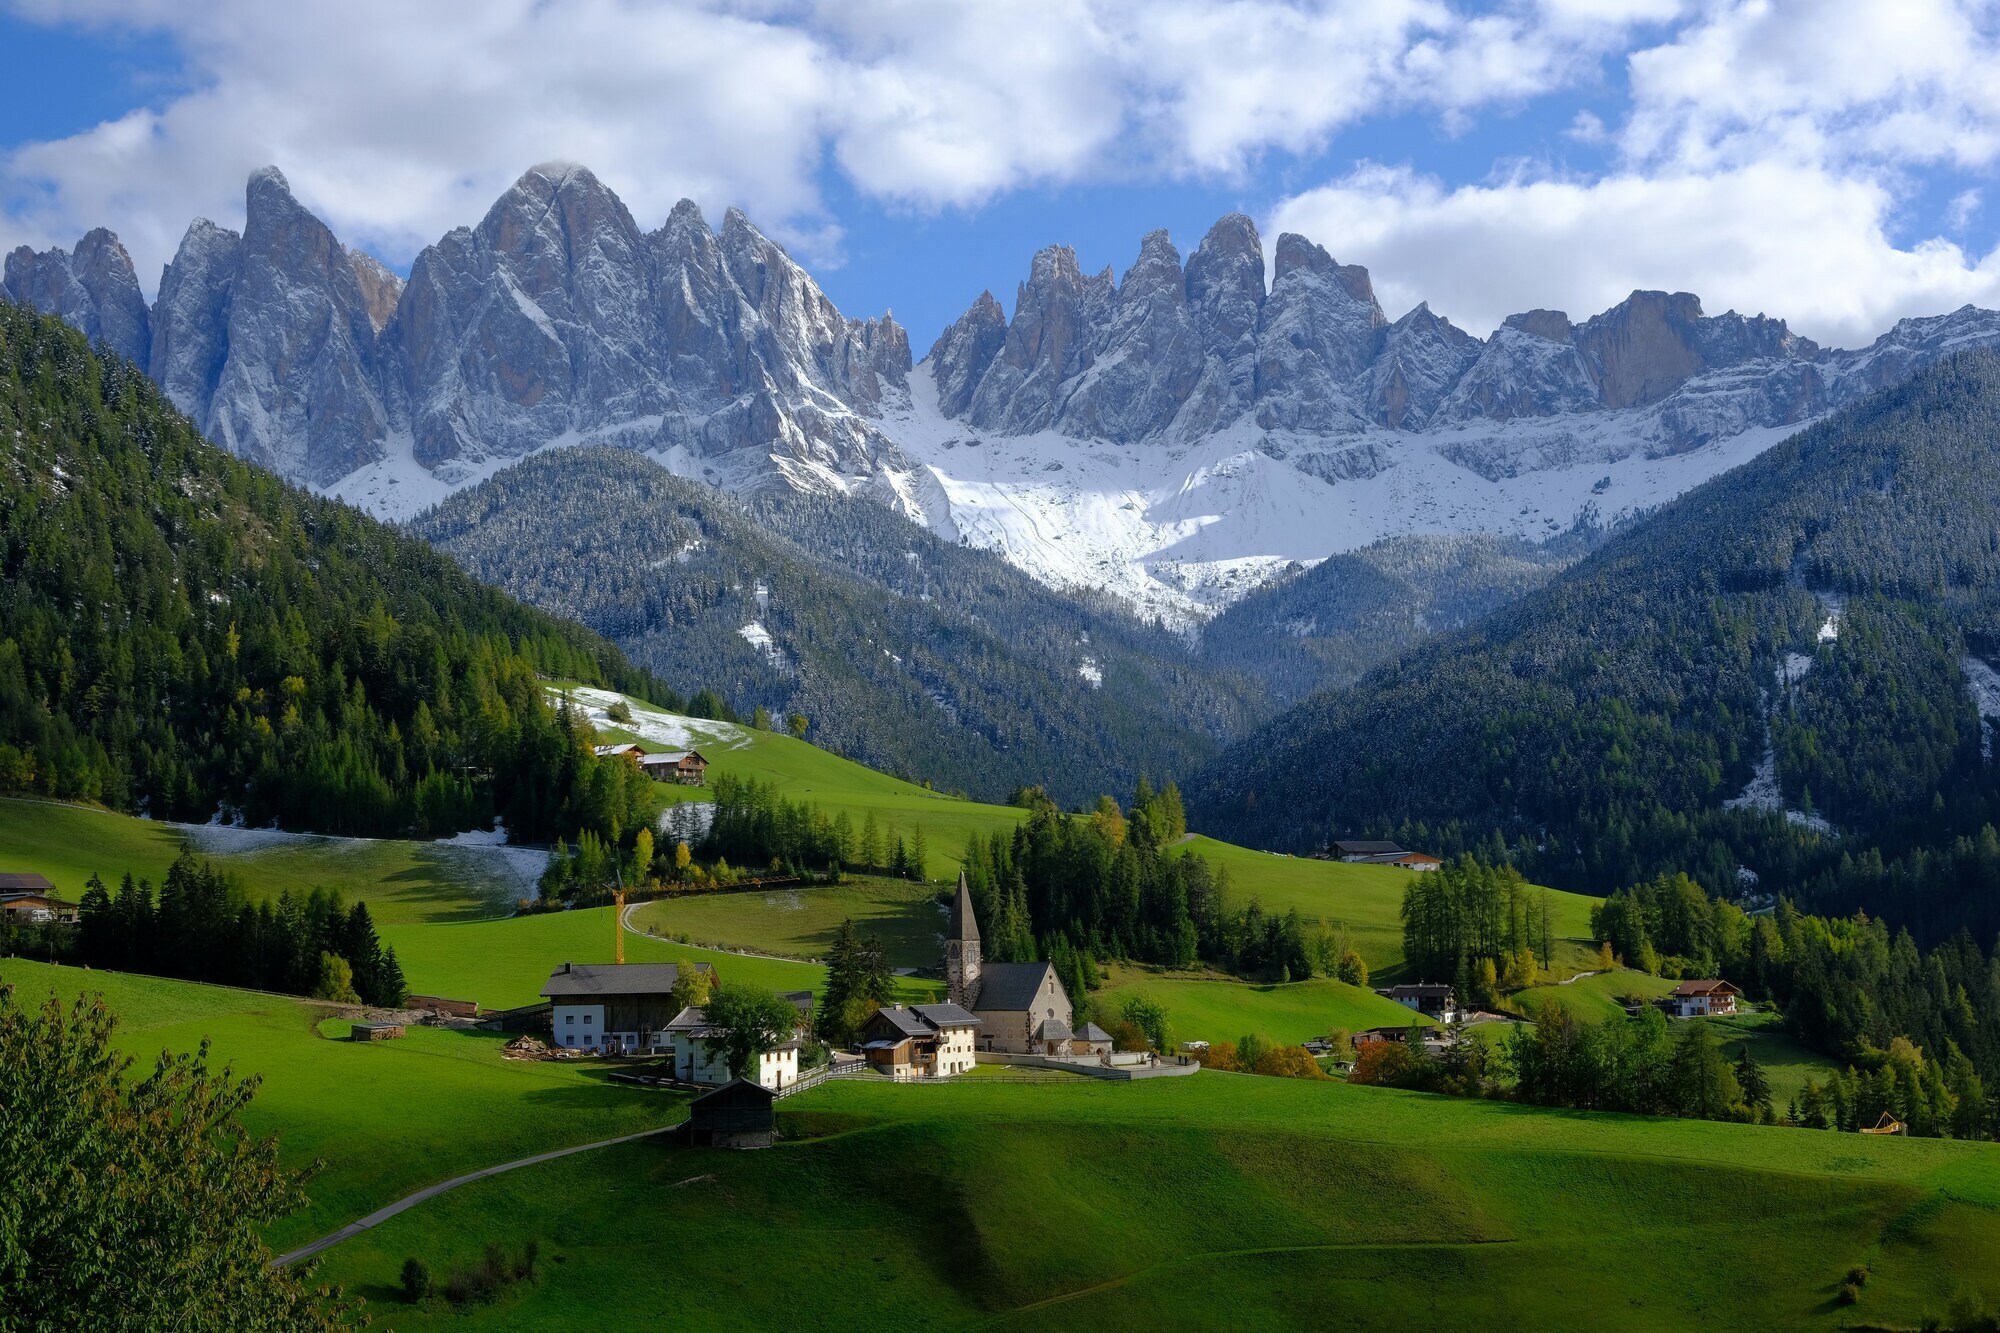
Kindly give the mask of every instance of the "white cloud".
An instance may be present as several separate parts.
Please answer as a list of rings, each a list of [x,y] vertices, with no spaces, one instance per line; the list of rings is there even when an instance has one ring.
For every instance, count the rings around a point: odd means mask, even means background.
[[[1709,0],[1694,16],[1628,57],[1630,105],[1618,126],[1587,110],[1578,112],[1566,137],[1610,151],[1611,166],[1591,175],[1516,172],[1474,184],[1450,186],[1410,170],[1367,166],[1278,204],[1274,225],[1307,233],[1348,261],[1369,264],[1385,301],[1395,307],[1423,299],[1478,332],[1533,305],[1566,307],[1576,318],[1597,312],[1638,288],[1694,290],[1711,310],[1767,311],[1816,339],[1850,345],[1871,339],[1900,316],[1936,313],[1967,302],[2000,305],[2000,253],[1970,254],[1945,236],[1913,240],[1901,234],[1906,202],[1924,176],[1991,169],[2000,153],[2000,4],[1984,0]],[[1972,188],[1953,201],[1942,220],[1948,234],[1962,235],[1981,199]]]
[[[1962,232],[1969,227],[1981,210],[1983,202],[1982,190],[1975,188],[1962,191],[1949,202],[1945,211],[1945,225],[1950,232]]]
[[[1123,178],[1244,177],[1268,151],[1315,152],[1338,130],[1377,112],[1416,108],[1462,117],[1480,106],[1518,102],[1591,70],[1629,25],[1655,18],[1667,0],[1548,0],[1475,15],[1446,0],[1027,0],[1004,6],[897,0],[669,1],[622,0],[212,0],[14,0],[14,8],[36,21],[156,31],[185,57],[188,91],[60,141],[21,145],[0,157],[0,241],[67,244],[92,224],[116,227],[150,281],[193,215],[236,220],[247,171],[274,162],[342,237],[402,260],[451,226],[472,222],[526,166],[551,157],[587,162],[651,225],[684,195],[711,210],[738,203],[814,262],[836,258],[840,232],[821,195],[829,162],[865,194],[915,209],[972,206],[1020,185]]]
[[[1711,314],[1727,309],[1785,317],[1795,331],[1838,346],[1866,342],[1899,317],[1945,311],[1966,303],[2000,305],[2000,250],[1977,259],[1944,239],[1899,249],[1884,230],[1895,199],[1883,186],[1813,168],[1764,163],[1710,173],[1620,174],[1590,180],[1520,179],[1454,189],[1406,170],[1372,167],[1288,200],[1276,210],[1271,227],[1312,235],[1344,261],[1369,265],[1379,297],[1393,316],[1421,300],[1474,332],[1486,333],[1507,315],[1533,307],[1563,308],[1583,319],[1646,287],[1694,291]]]
[[[1595,311],[1641,285],[1696,290],[1711,304],[1782,314],[1815,337],[1856,342],[1899,315],[1994,299],[1994,261],[1943,239],[1915,242],[1897,232],[1918,175],[1991,172],[2000,145],[2000,0],[1141,0],[1017,0],[1004,6],[913,0],[253,0],[11,0],[35,21],[158,30],[185,58],[186,90],[75,136],[0,153],[0,243],[67,244],[92,224],[117,228],[149,285],[193,215],[238,220],[245,174],[270,161],[343,238],[400,259],[484,210],[528,164],[557,157],[589,163],[648,226],[686,195],[711,213],[737,203],[814,264],[837,262],[842,232],[821,191],[830,170],[871,198],[913,210],[972,208],[1023,185],[1199,177],[1248,187],[1273,154],[1316,155],[1371,119],[1417,112],[1455,134],[1479,117],[1568,91],[1590,99],[1532,127],[1607,165],[1587,177],[1508,166],[1474,185],[1366,166],[1277,206],[1276,220],[1373,269],[1390,304],[1426,299],[1476,329],[1531,304]],[[1941,226],[1962,237],[1980,197],[1960,179]],[[1623,89],[1605,73],[1619,59],[1628,67]]]

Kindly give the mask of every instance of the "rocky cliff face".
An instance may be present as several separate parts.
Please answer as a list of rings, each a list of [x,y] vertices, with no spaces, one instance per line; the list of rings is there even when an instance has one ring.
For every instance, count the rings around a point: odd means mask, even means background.
[[[1830,353],[1766,316],[1706,315],[1693,294],[1642,291],[1578,325],[1565,312],[1537,309],[1510,317],[1487,339],[1472,337],[1422,305],[1391,324],[1376,301],[1367,269],[1338,263],[1323,247],[1292,233],[1278,237],[1268,292],[1261,241],[1249,218],[1231,214],[1213,227],[1182,268],[1164,232],[1145,237],[1138,260],[1114,287],[1108,273],[1085,279],[1066,248],[1040,253],[1009,322],[988,293],[938,340],[929,362],[942,412],[981,430],[1009,435],[1044,430],[1112,440],[1186,442],[1247,422],[1258,445],[1313,472],[1298,451],[1325,462],[1340,454],[1339,477],[1356,476],[1354,458],[1382,459],[1383,440],[1355,441],[1374,432],[1449,432],[1452,454],[1488,475],[1513,475],[1520,467],[1586,460],[1575,448],[1544,440],[1524,449],[1514,425],[1545,420],[1555,434],[1574,435],[1578,421],[1619,421],[1618,439],[1655,455],[1692,449],[1740,430],[1802,422],[1968,342],[2000,341],[2000,316],[1969,309],[1935,321],[1907,321],[1869,350]]]
[[[242,235],[200,219],[190,227],[149,312],[116,237],[94,231],[74,253],[18,251],[6,262],[7,297],[59,314],[143,365],[215,441],[290,478],[323,488],[404,450],[413,462],[449,481],[563,439],[597,438],[710,459],[735,454],[802,485],[816,473],[867,474],[895,453],[868,415],[907,398],[911,358],[907,335],[893,319],[847,320],[799,265],[735,210],[712,232],[693,203],[682,202],[658,231],[643,233],[616,196],[584,168],[554,163],[527,171],[475,227],[455,230],[418,256],[407,285],[372,257],[345,249],[320,220],[298,204],[275,168],[250,178]]]
[[[1868,349],[1829,352],[1765,316],[1707,315],[1692,294],[1642,291],[1590,319],[1530,309],[1477,339],[1423,305],[1390,322],[1366,270],[1299,235],[1282,234],[1268,251],[1248,216],[1223,216],[1185,256],[1163,231],[1146,235],[1125,272],[1086,273],[1067,246],[1038,252],[1009,310],[984,292],[913,370],[907,334],[892,318],[848,319],[782,249],[733,209],[716,229],[687,201],[650,232],[586,168],[553,162],[528,170],[474,226],[454,230],[417,256],[406,285],[371,257],[347,250],[270,169],[251,177],[242,235],[202,220],[190,227],[149,311],[116,237],[93,231],[73,251],[14,252],[0,287],[10,299],[55,312],[144,366],[213,439],[290,477],[399,516],[548,445],[597,441],[653,452],[675,470],[744,492],[766,486],[870,492],[964,540],[994,545],[1052,582],[1114,588],[1176,615],[1232,594],[1270,569],[1404,530],[1505,531],[1541,538],[1574,522],[1647,508],[1738,461],[1757,445],[1965,346],[2000,345],[2000,313],[1972,309],[1901,323]],[[1709,449],[1756,430],[1744,448]]]
[[[84,236],[73,253],[57,248],[39,253],[21,246],[7,257],[0,287],[13,302],[58,315],[89,337],[143,368],[149,360],[151,339],[150,313],[127,252],[114,235],[100,227]]]

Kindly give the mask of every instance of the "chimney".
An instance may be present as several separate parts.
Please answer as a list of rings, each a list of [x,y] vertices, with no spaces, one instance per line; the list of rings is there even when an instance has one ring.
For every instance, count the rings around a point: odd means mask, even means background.
[[[567,961],[563,964],[562,972],[567,975],[571,970],[571,963]]]

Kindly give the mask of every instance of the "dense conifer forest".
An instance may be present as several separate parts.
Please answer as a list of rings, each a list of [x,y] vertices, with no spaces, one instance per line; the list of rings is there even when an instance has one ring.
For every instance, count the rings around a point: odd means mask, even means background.
[[[1204,828],[1258,845],[1304,847],[1359,833],[1389,833],[1441,854],[1477,848],[1544,883],[1593,891],[1684,869],[1710,890],[1787,894],[1814,910],[1842,916],[1863,905],[1936,941],[1967,924],[1984,937],[2000,926],[1992,860],[1980,854],[2000,816],[2000,775],[1972,688],[2000,643],[2000,357],[1978,352],[1943,363],[1803,433],[1630,527],[1539,592],[1370,674],[1351,689],[1322,693],[1236,746],[1189,788]]]
[[[63,323],[0,301],[0,740],[0,791],[36,793],[168,818],[206,820],[221,808],[256,824],[346,834],[445,834],[501,816],[514,836],[535,841],[590,825],[631,802],[622,766],[597,764],[588,751],[588,730],[558,716],[546,701],[542,676],[571,677],[675,702],[673,695],[595,634],[518,604],[469,578],[445,556],[338,503],[313,497],[208,445],[141,372],[115,358],[100,359]]]

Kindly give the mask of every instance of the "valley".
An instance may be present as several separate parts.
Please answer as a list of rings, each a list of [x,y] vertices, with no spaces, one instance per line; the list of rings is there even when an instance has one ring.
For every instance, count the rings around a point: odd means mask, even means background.
[[[157,1306],[197,1282],[237,1293],[188,1327],[649,1328],[696,1318],[728,1327],[1453,1328],[1993,1328],[2000,1309],[2000,776],[1990,744],[2000,692],[2000,315],[1968,304],[1844,352],[1679,292],[1641,290],[1589,319],[1530,309],[1475,337],[1422,304],[1392,320],[1367,269],[1231,212],[1186,250],[1153,230],[1124,274],[1042,248],[1008,311],[986,292],[919,357],[896,319],[845,316],[788,248],[731,207],[717,229],[686,199],[650,232],[588,168],[545,162],[397,273],[338,238],[274,167],[249,176],[241,231],[196,220],[149,299],[116,235],[9,254],[0,291],[0,1206],[0,1333],[15,1311]]]

